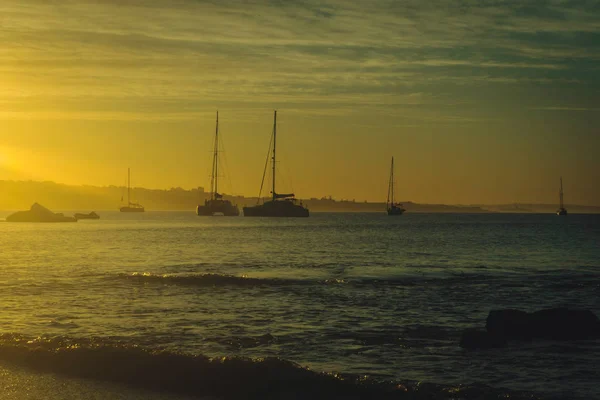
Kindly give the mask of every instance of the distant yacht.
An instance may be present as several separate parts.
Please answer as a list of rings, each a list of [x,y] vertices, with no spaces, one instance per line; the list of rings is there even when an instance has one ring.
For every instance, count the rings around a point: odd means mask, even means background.
[[[277,112],[275,110],[272,137],[273,148],[271,160],[272,166],[272,188],[271,192],[272,196],[271,200],[255,206],[245,207],[243,209],[244,216],[251,217],[309,217],[309,210],[303,206],[301,202],[298,204],[293,193],[287,194],[280,194],[276,192],[276,182],[275,178],[276,168],[276,138]],[[261,192],[264,182],[265,174],[263,174],[263,179],[261,185]],[[265,171],[266,173],[266,164]]]
[[[389,182],[388,189],[388,195],[386,203],[387,214],[391,216],[396,215],[402,215],[406,210],[402,208],[402,204],[395,203],[394,200],[394,159],[392,156],[391,162],[391,166]]]
[[[239,216],[239,210],[237,206],[232,204],[229,200],[224,200],[222,195],[218,193],[218,170],[219,164],[218,160],[219,138],[219,127],[218,110],[217,112],[213,159],[211,177],[211,197],[205,201],[204,205],[198,205],[196,211],[198,216],[210,216],[214,215],[235,216]]]
[[[130,199],[131,188],[130,187],[130,168],[128,168],[128,182],[127,201],[128,205],[120,208],[120,212],[144,212],[145,210],[143,206],[138,203],[132,203]]]
[[[562,176],[560,179],[560,185],[559,198],[560,204],[559,208],[556,213],[558,215],[567,215],[567,211],[564,207],[563,198],[564,192],[563,194]]]

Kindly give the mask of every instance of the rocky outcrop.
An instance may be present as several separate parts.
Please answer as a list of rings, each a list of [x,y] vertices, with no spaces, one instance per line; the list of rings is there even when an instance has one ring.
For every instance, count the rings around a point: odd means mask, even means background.
[[[530,314],[524,311],[509,309],[504,310],[494,310],[490,311],[486,320],[486,330],[489,334],[506,338],[515,339],[526,339],[528,336],[527,332],[531,323],[530,318]]]
[[[76,219],[72,217],[67,217],[62,214],[58,213],[54,213],[46,208],[35,202],[28,211],[20,211],[8,216],[6,219],[7,222],[76,222]]]
[[[580,340],[600,337],[600,320],[591,310],[585,310],[561,308],[552,308],[529,313],[516,310],[506,310],[490,311],[486,323],[487,332],[493,335],[504,337],[509,340],[525,340],[540,339],[563,340]]]
[[[486,322],[486,331],[469,329],[463,333],[460,343],[461,347],[470,349],[503,347],[510,341],[528,341],[540,339],[565,341],[566,340],[579,340],[600,338],[600,320],[592,311],[588,310],[561,308],[551,308],[529,313],[523,311],[510,309],[502,310],[494,310],[489,313]]]

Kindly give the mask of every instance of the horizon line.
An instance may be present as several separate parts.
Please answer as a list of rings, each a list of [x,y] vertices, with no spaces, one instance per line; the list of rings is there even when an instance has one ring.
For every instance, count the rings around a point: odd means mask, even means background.
[[[406,200],[398,203],[405,204],[414,204],[419,205],[442,206],[467,207],[494,206],[524,205],[539,206],[552,206],[556,204],[552,203],[513,202],[503,203],[471,203],[467,204],[459,203],[438,203],[416,202],[410,200]],[[111,188],[127,188],[127,186],[113,185],[70,184],[47,180],[0,180],[0,182],[27,183],[48,183],[60,186],[73,187]],[[333,197],[323,196],[319,198],[316,197],[304,198],[297,197],[298,200],[309,201],[319,201],[328,200],[338,202],[347,202],[359,204],[385,204],[385,201],[374,201],[350,199],[337,199]],[[204,189],[203,185],[194,188],[188,189],[182,187],[160,188],[149,188],[138,186],[131,189],[139,189],[151,191],[169,191],[175,189],[180,189],[189,192],[200,188]],[[223,193],[224,196],[235,197],[247,199],[255,199],[268,198],[268,196],[263,197],[253,196],[247,196],[239,194],[229,194]],[[585,207],[600,208],[600,205],[572,204],[567,204],[570,207]],[[204,190],[202,193],[211,193]]]

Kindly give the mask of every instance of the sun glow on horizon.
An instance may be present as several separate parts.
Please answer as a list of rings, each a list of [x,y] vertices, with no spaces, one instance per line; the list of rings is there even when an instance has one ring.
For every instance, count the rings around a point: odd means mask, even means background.
[[[23,157],[25,152],[16,148],[5,146],[0,146],[0,171],[9,171],[13,173],[17,173],[21,171],[23,162],[25,160]]]

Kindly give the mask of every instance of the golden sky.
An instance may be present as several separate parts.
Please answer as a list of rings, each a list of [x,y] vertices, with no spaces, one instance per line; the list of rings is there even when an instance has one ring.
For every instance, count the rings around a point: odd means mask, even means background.
[[[0,9],[0,179],[50,180],[68,184],[125,185],[127,166],[132,168],[133,185],[155,188],[208,186],[215,115],[219,109],[224,150],[222,188],[227,193],[257,195],[272,126],[272,110],[278,109],[279,191],[293,190],[301,198],[326,196],[373,201],[385,201],[390,158],[396,157],[397,197],[404,201],[471,204],[475,203],[556,202],[559,176],[564,176],[566,202],[600,206],[600,9],[588,1],[548,0],[536,3],[509,1],[387,1],[286,1],[121,0],[89,1],[1,0]]]

